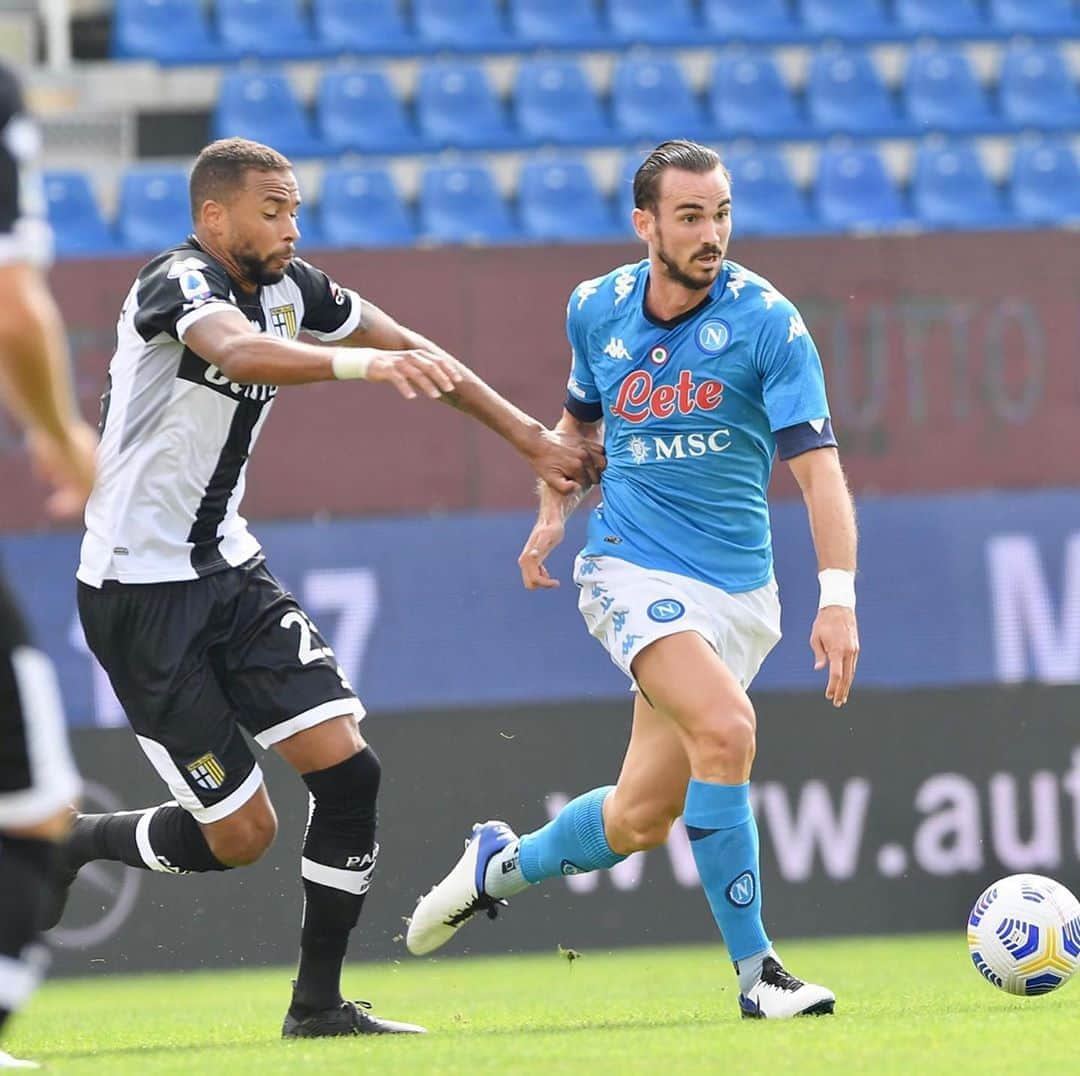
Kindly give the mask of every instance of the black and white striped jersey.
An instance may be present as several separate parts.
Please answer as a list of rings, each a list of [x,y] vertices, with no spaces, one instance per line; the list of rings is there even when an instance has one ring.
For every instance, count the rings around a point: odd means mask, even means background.
[[[41,137],[36,126],[24,110],[21,92],[13,71],[0,63],[0,265],[23,262],[46,267],[51,257],[51,235],[46,220],[44,193],[38,166]]]
[[[139,274],[124,303],[118,323],[118,338],[103,399],[97,481],[86,510],[86,528],[77,577],[95,588],[107,580],[141,583],[192,579],[244,563],[261,548],[239,512],[248,460],[277,392],[276,386],[236,384],[184,345],[184,336],[194,323],[227,307],[238,308],[257,329],[293,340],[303,328],[324,341],[342,340],[361,323],[360,296],[333,283],[323,272],[295,257],[279,283],[262,287],[253,295],[234,289],[226,270],[192,238],[152,259]]]

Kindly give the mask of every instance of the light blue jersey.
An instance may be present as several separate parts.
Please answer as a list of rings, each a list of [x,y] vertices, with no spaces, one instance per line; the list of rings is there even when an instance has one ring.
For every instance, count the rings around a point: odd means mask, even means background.
[[[645,259],[579,285],[571,294],[566,323],[573,354],[566,406],[578,418],[589,421],[603,417],[607,467],[602,480],[603,502],[591,517],[584,555],[607,555],[702,580],[734,593],[756,589],[773,578],[771,536],[766,497],[779,432],[806,425],[820,444],[834,444],[819,354],[796,308],[763,278],[728,260],[702,305],[669,323],[659,322],[644,311],[650,264]]]

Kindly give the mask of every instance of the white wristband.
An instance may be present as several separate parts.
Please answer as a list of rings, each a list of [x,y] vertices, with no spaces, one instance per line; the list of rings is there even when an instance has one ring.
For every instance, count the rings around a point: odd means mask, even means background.
[[[819,609],[828,606],[840,606],[854,610],[856,605],[855,586],[855,573],[847,570],[830,568],[820,571],[818,575],[820,587]]]
[[[332,371],[335,378],[341,380],[362,379],[366,378],[368,369],[374,356],[371,350],[366,348],[336,348],[332,358]]]

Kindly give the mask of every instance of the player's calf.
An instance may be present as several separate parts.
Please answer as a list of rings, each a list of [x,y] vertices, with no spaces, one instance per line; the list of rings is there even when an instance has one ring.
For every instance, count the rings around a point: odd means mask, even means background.
[[[300,863],[305,899],[299,968],[289,1013],[298,1018],[318,1012],[335,1011],[341,1007],[340,977],[349,935],[355,926],[374,873],[378,850],[375,837],[381,767],[376,753],[369,746],[334,766],[302,775],[311,795],[312,808]]]

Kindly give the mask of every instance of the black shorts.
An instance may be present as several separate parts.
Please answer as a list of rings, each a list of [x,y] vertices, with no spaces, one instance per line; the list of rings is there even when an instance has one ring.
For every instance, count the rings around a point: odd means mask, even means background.
[[[53,664],[45,654],[34,648],[20,611],[5,584],[0,578],[0,829],[27,827],[47,820],[66,806],[74,805],[79,793],[79,781],[69,748],[59,689]]]
[[[341,671],[330,647],[291,595],[284,591],[260,556],[246,563],[196,580],[146,584],[105,583],[100,589],[79,583],[78,607],[87,643],[107,674],[145,753],[178,802],[202,823],[217,821],[239,808],[257,791],[263,776],[240,729],[246,730],[264,748],[333,717],[349,714],[362,719],[364,710]]]

